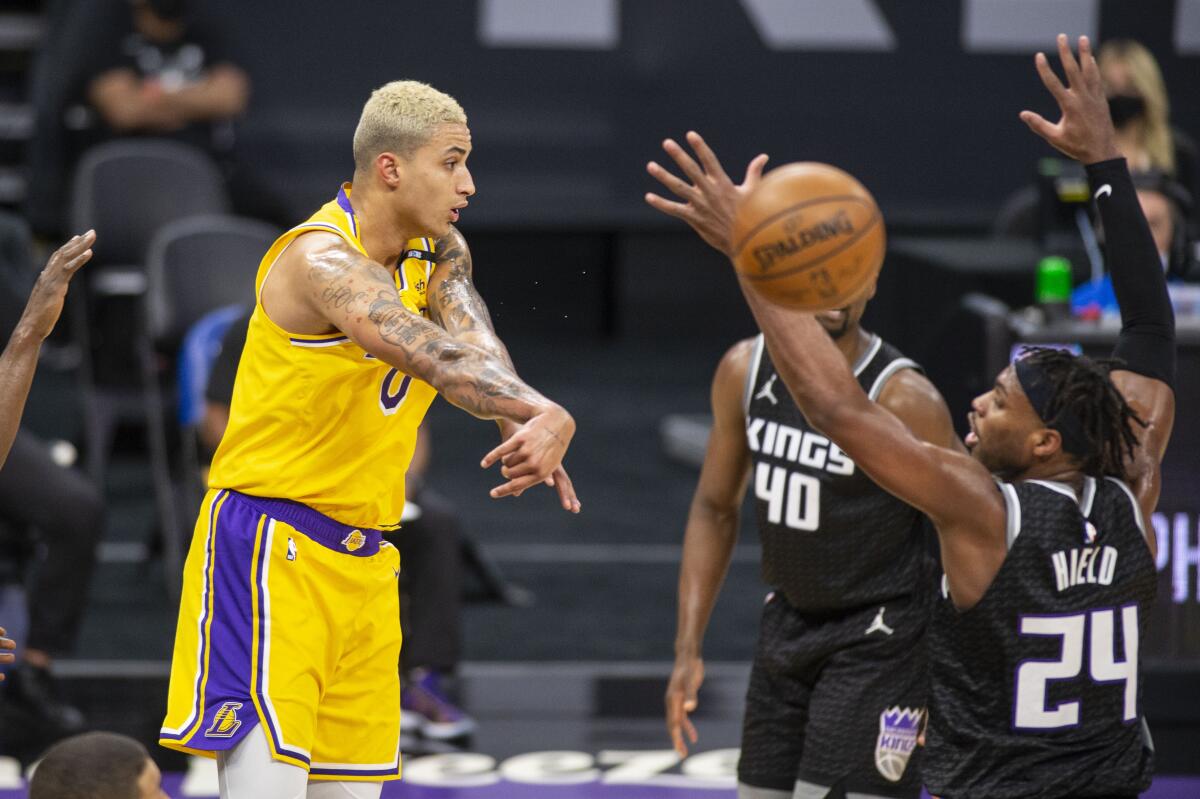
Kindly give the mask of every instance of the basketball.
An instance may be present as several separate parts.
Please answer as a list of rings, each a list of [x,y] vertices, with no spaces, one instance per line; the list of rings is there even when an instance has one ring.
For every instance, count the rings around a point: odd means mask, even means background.
[[[733,257],[736,269],[762,297],[773,303],[802,310],[815,311],[845,307],[855,301],[875,279],[883,262],[886,240],[882,216],[871,194],[858,180],[841,169],[815,161],[786,164],[766,174],[759,185],[738,206],[733,227]]]

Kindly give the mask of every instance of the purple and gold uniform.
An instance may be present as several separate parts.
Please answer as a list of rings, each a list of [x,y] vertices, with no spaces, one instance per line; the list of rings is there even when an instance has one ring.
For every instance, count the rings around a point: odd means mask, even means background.
[[[343,335],[300,335],[282,329],[267,316],[260,299],[263,282],[280,254],[300,235],[314,231],[333,232],[365,256],[346,184],[336,198],[273,243],[258,268],[255,305],[234,386],[229,425],[218,449],[186,563],[167,710],[160,736],[162,746],[210,757],[237,744],[255,725],[262,724],[274,758],[308,769],[312,779],[379,780],[399,777],[399,685],[397,667],[401,639],[396,584],[400,558],[379,531],[397,527],[404,507],[404,477],[415,446],[418,427],[435,395],[434,388],[376,359]],[[433,266],[433,241],[413,238],[401,258],[395,279],[402,303],[413,313],[426,314],[426,289]]]

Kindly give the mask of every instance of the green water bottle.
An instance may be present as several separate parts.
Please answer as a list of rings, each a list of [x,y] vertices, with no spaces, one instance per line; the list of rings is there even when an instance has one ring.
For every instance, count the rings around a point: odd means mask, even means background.
[[[1045,256],[1038,262],[1036,276],[1035,301],[1045,314],[1047,323],[1054,323],[1069,317],[1072,282],[1071,262],[1062,256]]]

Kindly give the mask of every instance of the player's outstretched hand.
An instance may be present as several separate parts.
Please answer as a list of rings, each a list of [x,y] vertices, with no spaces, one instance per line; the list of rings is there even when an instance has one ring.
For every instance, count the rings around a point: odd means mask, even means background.
[[[491,497],[519,496],[530,487],[544,482],[556,487],[566,509],[578,513],[579,503],[570,480],[562,468],[562,461],[575,431],[575,423],[570,414],[557,405],[553,405],[535,416],[521,426],[509,437],[484,457],[480,465],[485,469],[497,462],[501,462],[501,473],[508,481],[490,491]]]
[[[573,483],[562,464],[542,483],[555,489],[563,509],[573,513],[579,513],[581,509],[581,504],[574,490]],[[498,420],[502,441],[506,441],[520,429],[520,425],[508,420]]]
[[[688,755],[688,743],[694,745],[698,740],[698,734],[688,714],[695,711],[698,705],[698,691],[704,679],[703,660],[699,656],[679,655],[676,659],[665,697],[667,729],[676,752],[682,759]]]
[[[83,234],[74,236],[53,254],[38,277],[22,316],[21,324],[28,326],[29,333],[39,340],[45,339],[52,331],[61,313],[69,282],[79,268],[92,258],[91,248],[96,238],[95,232],[90,230]]]
[[[1064,33],[1057,36],[1058,53],[1067,82],[1065,86],[1054,72],[1045,54],[1039,52],[1035,57],[1035,66],[1042,81],[1057,103],[1062,115],[1058,123],[1052,123],[1033,111],[1025,110],[1018,115],[1028,127],[1054,147],[1068,156],[1085,164],[1121,157],[1115,143],[1115,133],[1102,80],[1088,37],[1082,36],[1078,38],[1079,60],[1072,53],[1068,37]]]
[[[0,650],[7,650],[0,653],[0,663],[11,663],[15,661],[15,656],[11,650],[15,650],[16,645],[13,640],[6,637],[6,630],[0,627]],[[0,681],[4,680],[4,675],[0,673]]]
[[[647,163],[647,172],[684,202],[671,201],[653,193],[647,193],[644,198],[650,206],[668,215],[685,220],[709,245],[732,258],[732,227],[738,201],[757,186],[768,158],[764,153],[756,156],[747,167],[743,182],[736,186],[725,172],[717,157],[697,132],[688,131],[686,138],[697,158],[694,158],[672,139],[666,139],[662,146],[689,180],[683,180],[653,161]]]

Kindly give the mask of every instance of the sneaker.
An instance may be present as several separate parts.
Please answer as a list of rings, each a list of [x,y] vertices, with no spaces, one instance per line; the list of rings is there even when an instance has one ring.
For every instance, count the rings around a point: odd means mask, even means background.
[[[450,701],[441,690],[439,676],[436,672],[416,669],[401,688],[401,731],[417,729],[426,737],[437,740],[449,740],[464,737],[473,733],[477,726],[476,721]]]
[[[9,671],[4,683],[3,701],[13,710],[28,718],[28,722],[42,729],[45,734],[55,738],[68,736],[83,731],[86,725],[85,717],[80,710],[69,703],[60,695],[57,684],[47,669],[24,662]]]

